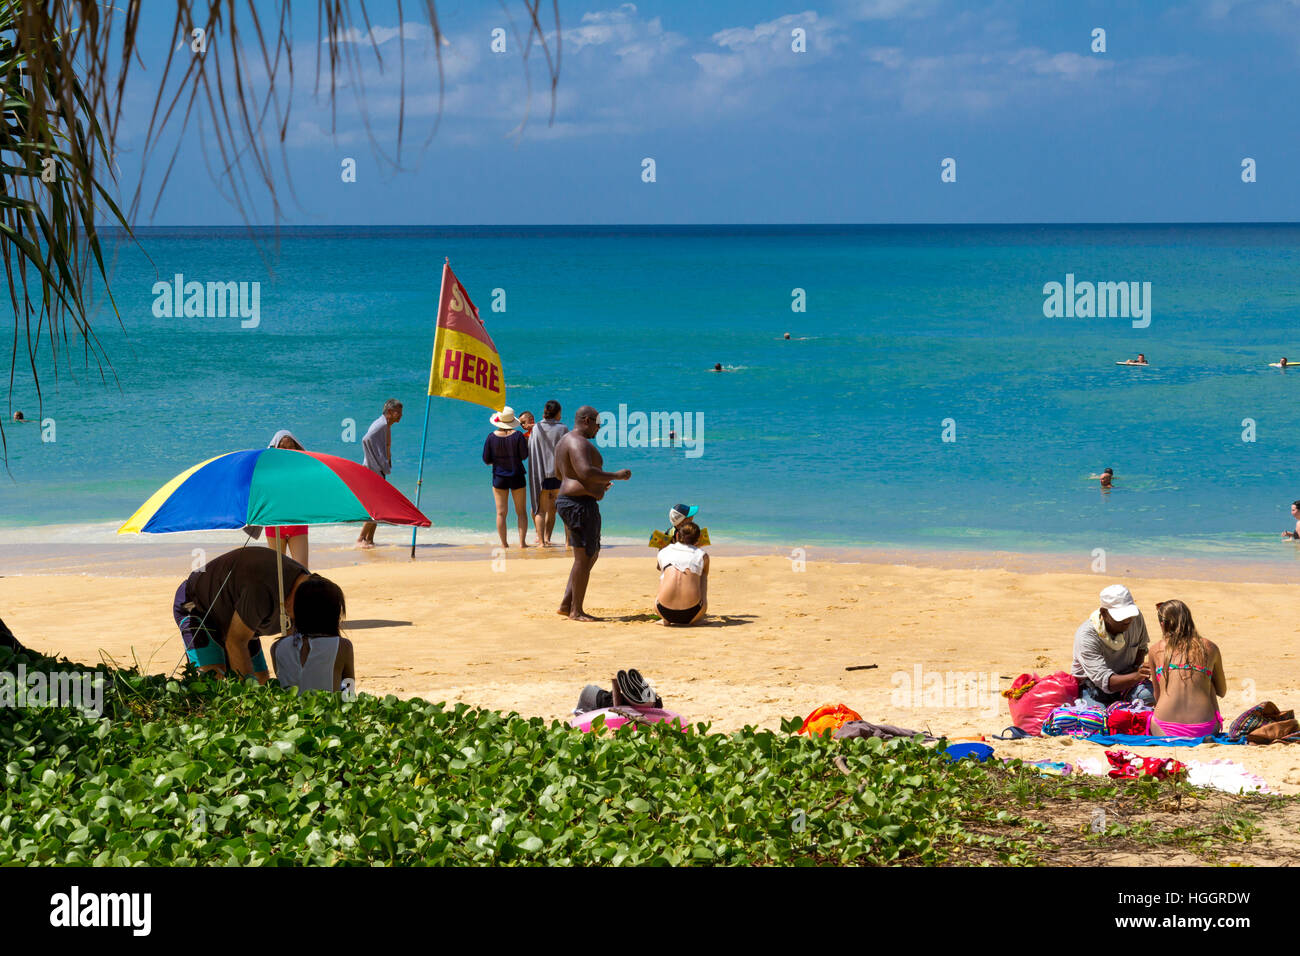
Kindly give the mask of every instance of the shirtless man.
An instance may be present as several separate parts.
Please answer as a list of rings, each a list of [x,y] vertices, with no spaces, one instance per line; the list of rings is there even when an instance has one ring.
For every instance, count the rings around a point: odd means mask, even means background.
[[[599,620],[585,613],[583,603],[592,567],[597,559],[600,546],[601,517],[598,503],[614,480],[630,480],[631,470],[607,472],[603,470],[603,458],[591,440],[599,432],[599,413],[589,405],[577,409],[573,429],[563,436],[555,450],[555,468],[561,484],[556,502],[556,511],[566,527],[574,552],[573,565],[558,613],[576,621]]]

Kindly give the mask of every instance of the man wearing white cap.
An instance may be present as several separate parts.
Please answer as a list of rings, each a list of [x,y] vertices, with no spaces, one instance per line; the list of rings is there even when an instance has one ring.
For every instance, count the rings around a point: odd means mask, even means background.
[[[1129,590],[1121,585],[1111,585],[1101,591],[1099,608],[1076,631],[1073,648],[1072,674],[1079,679],[1081,695],[1087,700],[1104,705],[1120,701],[1141,700],[1154,707],[1150,667],[1147,662],[1148,634],[1145,622]]]

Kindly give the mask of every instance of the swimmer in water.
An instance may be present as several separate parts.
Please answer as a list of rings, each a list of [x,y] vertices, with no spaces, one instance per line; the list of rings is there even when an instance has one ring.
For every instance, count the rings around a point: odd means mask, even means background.
[[[1291,507],[1291,514],[1296,520],[1296,527],[1294,531],[1284,531],[1281,536],[1285,539],[1291,539],[1300,540],[1300,500],[1296,500]]]
[[[14,412],[13,416],[13,420],[17,422],[21,422],[25,421],[23,413],[21,410]]]
[[[784,333],[784,338],[785,340],[789,340],[791,339],[791,335],[789,332],[785,332],[787,333]]]
[[[1112,487],[1113,477],[1114,473],[1112,468],[1106,468],[1100,475],[1090,475],[1088,480],[1100,480],[1100,488],[1108,488]]]
[[[720,363],[716,363],[712,370],[716,372],[720,372],[724,371],[723,367]]]
[[[1143,353],[1139,353],[1138,357],[1135,359],[1126,360],[1123,364],[1130,365],[1147,365],[1149,364]]]

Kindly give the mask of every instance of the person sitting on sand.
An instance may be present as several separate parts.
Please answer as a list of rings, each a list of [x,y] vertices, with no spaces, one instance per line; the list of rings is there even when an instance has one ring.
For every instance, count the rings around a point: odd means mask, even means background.
[[[694,624],[703,619],[707,610],[707,584],[709,569],[709,555],[697,546],[701,534],[700,529],[693,521],[685,520],[676,527],[676,541],[659,550],[657,557],[657,565],[661,572],[655,607],[665,626],[682,626]]]
[[[1071,672],[1079,681],[1081,697],[1092,703],[1106,705],[1119,701],[1141,700],[1150,706],[1155,702],[1150,682],[1152,674],[1149,663],[1144,662],[1148,648],[1148,634],[1145,622],[1128,589],[1116,583],[1100,591],[1100,607],[1078,628],[1074,640]]]
[[[1217,701],[1226,695],[1227,688],[1221,656],[1218,647],[1198,634],[1188,607],[1178,599],[1156,604],[1163,639],[1150,646],[1150,662],[1153,667],[1155,706],[1149,729],[1150,736],[1199,738],[1215,734],[1223,727]]]
[[[1300,500],[1297,500],[1292,503],[1290,511],[1291,515],[1296,519],[1295,531],[1283,531],[1281,536],[1285,539],[1300,539]]]
[[[1103,488],[1110,488],[1112,485],[1114,473],[1112,468],[1107,467],[1101,474],[1089,476],[1089,480],[1100,480],[1100,486]]]
[[[344,595],[335,583],[314,573],[298,586],[295,601],[295,633],[277,639],[272,646],[271,656],[276,678],[284,688],[297,688],[299,692],[314,690],[333,692],[350,691],[355,682],[353,645],[350,640],[339,636],[341,623],[346,610]]]

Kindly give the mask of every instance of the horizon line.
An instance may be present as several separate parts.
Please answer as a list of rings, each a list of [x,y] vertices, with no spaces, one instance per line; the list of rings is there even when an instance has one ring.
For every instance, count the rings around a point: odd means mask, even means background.
[[[1189,220],[1091,221],[954,222],[950,221],[879,222],[645,223],[628,222],[614,223],[489,223],[427,224],[377,223],[299,224],[147,224],[127,228],[116,224],[98,225],[96,231],[106,233],[137,234],[154,230],[206,229],[240,231],[370,229],[415,230],[514,229],[524,230],[547,229],[670,229],[859,228],[938,227],[961,228],[1068,227],[1086,227],[1259,226],[1300,226],[1300,220],[1235,220],[1227,221]]]

